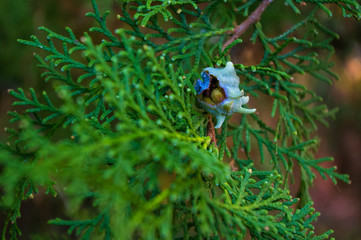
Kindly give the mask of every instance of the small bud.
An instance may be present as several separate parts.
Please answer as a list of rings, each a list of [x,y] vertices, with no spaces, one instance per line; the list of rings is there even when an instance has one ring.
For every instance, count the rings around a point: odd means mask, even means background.
[[[219,88],[214,89],[211,93],[211,97],[213,101],[217,104],[218,104],[223,100],[224,100],[225,97]]]
[[[81,42],[85,43],[86,39],[83,35],[80,39]]]

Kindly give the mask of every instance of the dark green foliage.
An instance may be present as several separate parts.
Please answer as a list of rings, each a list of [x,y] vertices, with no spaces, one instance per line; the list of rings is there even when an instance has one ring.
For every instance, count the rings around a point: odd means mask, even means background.
[[[98,45],[88,33],[79,40],[68,27],[66,36],[60,35],[46,28],[39,28],[47,33],[46,44],[35,36],[19,42],[45,50],[46,57],[36,56],[40,67],[46,70],[42,75],[46,82],[51,81],[55,91],[51,94],[43,93],[41,98],[34,90],[10,90],[10,94],[17,99],[13,104],[27,107],[22,113],[10,112],[12,123],[18,123],[17,127],[6,130],[10,135],[8,144],[1,146],[1,165],[0,186],[5,190],[1,205],[8,215],[3,234],[15,240],[20,233],[16,225],[22,200],[35,197],[40,188],[53,195],[62,194],[67,202],[70,220],[54,219],[48,223],[70,227],[68,233],[84,239],[243,239],[249,234],[255,239],[327,239],[332,231],[315,234],[312,224],[317,216],[308,195],[308,188],[315,178],[315,170],[324,178],[329,177],[335,184],[338,180],[349,182],[348,176],[336,172],[334,167],[326,168],[319,164],[333,158],[315,158],[319,140],[313,134],[319,123],[327,125],[327,118],[334,116],[336,110],[328,110],[317,95],[303,85],[294,81],[301,74],[329,83],[336,77],[331,71],[332,39],[338,36],[319,22],[315,16],[318,8],[330,13],[321,1],[305,1],[316,6],[288,30],[275,37],[269,37],[263,32],[261,21],[254,26],[252,41],[261,43],[264,59],[256,66],[235,65],[245,92],[256,98],[262,95],[274,99],[270,115],[278,123],[274,127],[255,113],[223,125],[216,148],[207,134],[207,114],[196,108],[193,84],[202,69],[208,66],[224,66],[229,59],[228,50],[243,41],[237,40],[222,52],[222,47],[240,11],[246,17],[257,1],[233,1],[229,3],[214,1],[198,7],[201,1],[184,1],[128,1],[122,4],[122,13],[117,17],[125,27],[112,32],[106,26],[107,12],[102,16],[93,0],[94,12],[86,14],[99,24],[89,30],[104,39]],[[289,193],[289,177],[294,178],[292,173],[296,165],[301,169],[300,205]],[[360,16],[359,6],[356,1],[326,1],[336,3],[346,16]],[[266,171],[253,167],[269,161],[274,170]],[[237,164],[237,170],[230,168],[224,159],[233,159]],[[297,1],[286,1],[298,14]],[[239,150],[244,150],[244,156],[239,154]]]

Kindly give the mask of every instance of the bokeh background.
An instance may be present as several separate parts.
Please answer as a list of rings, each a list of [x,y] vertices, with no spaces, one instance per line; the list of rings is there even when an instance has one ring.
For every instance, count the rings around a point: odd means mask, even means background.
[[[340,12],[336,12],[335,17],[329,18],[322,13],[318,16],[323,18],[323,23],[340,35],[341,39],[333,41],[335,52],[333,59],[335,65],[333,69],[341,78],[331,86],[314,80],[309,80],[308,86],[314,89],[323,98],[325,103],[331,108],[337,107],[340,109],[335,120],[330,121],[330,128],[320,127],[318,131],[321,142],[318,157],[334,156],[339,172],[349,174],[352,181],[350,185],[342,183],[336,186],[329,180],[325,181],[319,177],[312,188],[311,193],[314,200],[316,210],[322,213],[316,223],[317,231],[321,232],[331,228],[335,230],[334,237],[338,239],[361,239],[361,22],[353,19],[343,19]],[[91,11],[90,0],[64,0],[60,1],[22,0],[0,0],[0,133],[0,142],[6,141],[6,136],[2,130],[6,126],[9,119],[7,113],[11,108],[12,97],[7,94],[7,89],[20,87],[27,88],[32,87],[41,91],[52,86],[40,79],[41,69],[37,68],[33,53],[36,49],[22,45],[17,42],[17,38],[28,39],[30,35],[45,36],[38,30],[38,26],[45,26],[58,33],[65,34],[65,26],[71,27],[78,38],[93,24],[92,20],[84,16],[86,12]],[[64,204],[59,198],[52,198],[40,193],[35,199],[26,201],[22,208],[22,217],[20,224],[23,234],[22,239],[69,239],[64,229],[47,225],[47,221],[55,217],[65,217]],[[279,32],[290,27],[296,17],[286,14],[279,14],[278,6],[291,13],[290,9],[284,6],[281,1],[276,1],[265,13],[262,20],[268,23],[269,31]],[[260,58],[259,51],[246,40],[240,49],[232,49],[232,57],[244,64],[256,64]],[[120,11],[118,1],[108,0],[97,1],[101,10],[111,9],[113,18],[110,23],[113,29],[120,25],[113,19]],[[0,227],[4,216],[0,214]],[[241,37],[247,38],[247,35]]]

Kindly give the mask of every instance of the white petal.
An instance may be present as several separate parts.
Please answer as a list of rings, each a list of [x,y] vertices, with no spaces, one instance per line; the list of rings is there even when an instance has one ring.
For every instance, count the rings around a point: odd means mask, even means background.
[[[217,123],[215,127],[216,129],[221,127],[226,117],[225,115],[218,115],[217,117],[216,115]]]
[[[226,63],[226,65],[225,69],[228,71],[235,71],[235,69],[233,63],[230,61]]]
[[[241,105],[247,104],[249,101],[249,96],[242,96],[240,99]]]
[[[233,112],[244,113],[244,114],[248,114],[252,113],[256,111],[256,109],[251,109],[243,108],[242,106],[238,106],[237,108],[232,109]]]

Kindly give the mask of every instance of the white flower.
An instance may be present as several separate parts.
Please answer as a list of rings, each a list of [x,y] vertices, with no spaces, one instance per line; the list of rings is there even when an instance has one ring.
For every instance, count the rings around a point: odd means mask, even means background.
[[[205,68],[201,74],[201,79],[196,80],[195,88],[198,100],[204,110],[216,117],[217,121],[215,128],[221,128],[226,116],[230,115],[235,112],[249,114],[256,111],[256,109],[246,109],[241,106],[249,102],[249,97],[244,95],[244,91],[239,89],[239,78],[236,74],[234,66],[232,62],[227,62],[226,67],[224,68],[213,68],[211,67]]]

